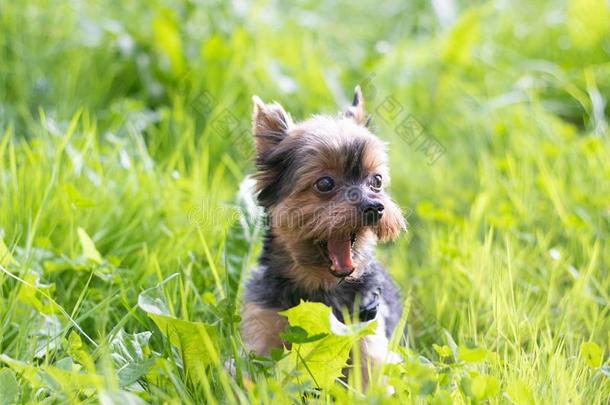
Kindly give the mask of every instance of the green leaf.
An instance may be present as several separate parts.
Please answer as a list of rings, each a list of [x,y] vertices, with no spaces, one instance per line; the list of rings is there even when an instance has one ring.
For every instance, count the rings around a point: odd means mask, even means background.
[[[466,346],[459,346],[459,359],[467,363],[476,363],[481,362],[487,359],[490,353],[487,349],[481,348],[470,348]]]
[[[314,342],[321,339],[327,336],[329,334],[323,333],[312,335],[308,335],[306,330],[298,326],[289,326],[285,332],[281,333],[281,338],[285,341],[291,343],[300,343],[298,344]]]
[[[170,313],[166,303],[161,289],[160,285],[153,288],[148,289],[139,294],[138,299],[138,306],[143,310],[148,313],[163,315],[169,315]],[[166,278],[161,285],[167,283],[179,274],[175,273]]]
[[[101,386],[103,381],[101,376],[89,372],[85,373],[81,373],[73,371],[67,371],[51,366],[44,367],[44,372],[51,377],[66,391],[89,388],[94,389]]]
[[[9,369],[0,369],[0,405],[9,405],[17,401],[17,397],[19,393],[19,386],[14,374],[14,372]]]
[[[301,301],[299,305],[278,313],[286,317],[287,317],[290,325],[293,326],[297,326],[305,330],[309,334],[330,333],[330,317],[332,313],[331,308],[321,303]]]
[[[602,350],[599,345],[593,342],[584,342],[581,346],[580,355],[585,361],[588,366],[596,369],[600,367],[602,363],[602,358],[603,354]]]
[[[461,378],[460,383],[460,387],[463,393],[468,397],[474,397],[474,393],[472,391],[472,380],[469,376],[465,376]]]
[[[216,349],[219,345],[217,342],[217,329],[209,325],[199,322],[193,322],[179,319],[169,316],[149,313],[148,315],[155,323],[163,335],[167,337],[173,345],[177,347],[181,353],[186,372],[191,378],[196,379],[200,378],[204,375],[206,366],[210,364],[218,365],[220,362],[218,353]]]
[[[52,315],[45,315],[41,313],[35,315],[35,316],[31,323],[31,327],[28,333],[28,340],[34,350],[34,356],[37,358],[42,358],[60,346],[61,342],[59,338],[61,335],[63,327],[59,317]]]
[[[148,345],[152,333],[148,331],[134,334],[130,334],[121,329],[113,338],[110,343],[110,348],[113,358],[119,367],[123,366],[130,363],[138,363],[146,360],[145,353],[146,351],[150,352]]]
[[[470,387],[474,397],[478,400],[481,400],[493,397],[498,394],[499,388],[499,381],[495,377],[487,375],[478,375],[472,378]]]
[[[450,393],[448,391],[442,390],[437,390],[434,396],[431,401],[431,405],[450,405],[454,403]]]
[[[6,355],[0,353],[0,361],[6,364],[34,387],[46,387],[54,390],[61,389],[67,392],[83,389],[96,389],[101,386],[103,380],[101,376],[90,372],[85,374],[77,371],[76,369],[70,370],[65,370],[61,368],[50,365],[35,366],[13,359]]]
[[[97,250],[93,241],[83,228],[78,227],[77,231],[83,252],[83,256],[88,259],[98,264],[102,263],[102,257],[98,250]]]
[[[276,362],[281,360],[281,359],[285,357],[286,353],[285,353],[283,348],[272,348],[270,353],[272,360],[276,361]]]
[[[83,345],[82,343],[82,339],[80,337],[76,332],[72,330],[69,335],[68,340],[69,347],[68,352],[73,351],[81,349]]]
[[[202,379],[205,373],[205,367],[211,364],[220,365],[220,359],[216,348],[220,346],[218,343],[217,328],[207,324],[178,319],[166,313],[166,306],[160,297],[159,287],[141,293],[138,300],[140,308],[145,311],[158,327],[160,331],[180,352],[187,375],[194,380]]]
[[[126,364],[125,366],[118,370],[117,374],[119,381],[119,385],[122,387],[127,387],[137,382],[141,378],[147,374],[155,364],[156,359],[151,358],[144,361]]]
[[[4,354],[0,354],[0,362],[4,363],[9,366],[12,370],[16,372],[23,378],[30,383],[36,387],[40,382],[37,377],[39,372],[39,369],[22,362],[15,360]]]
[[[440,357],[444,358],[449,357],[451,357],[453,353],[450,347],[447,345],[440,346],[436,344],[432,344],[434,349]]]
[[[331,308],[320,303],[308,302],[301,302],[300,305],[279,313],[287,317],[291,328],[289,335],[298,339],[311,340],[305,343],[295,343],[287,356],[278,362],[278,368],[285,378],[301,383],[305,380],[311,381],[319,388],[328,389],[333,385],[336,378],[341,376],[342,370],[346,365],[352,346],[363,336],[374,333],[377,324],[375,321],[348,326],[341,323],[333,316]],[[301,328],[306,333],[300,332]]]
[[[447,344],[450,348],[453,354],[454,360],[458,361],[459,354],[459,350],[457,345],[450,332],[445,329],[443,330],[444,334],[447,341]]]
[[[535,405],[534,399],[530,390],[527,384],[520,380],[516,380],[511,383],[507,388],[506,392],[509,397],[515,404],[522,405]]]
[[[115,391],[111,392],[107,391],[103,391],[100,393],[99,400],[101,405],[114,405],[118,404],[129,405],[145,405],[149,403],[147,402],[136,395],[126,391]]]
[[[22,277],[26,283],[22,283],[17,295],[18,300],[23,303],[31,306],[35,308],[38,312],[42,313],[44,310],[44,305],[38,297],[37,294],[37,289],[34,287],[39,285],[39,276],[32,272],[28,272]]]
[[[426,396],[427,395],[432,395],[436,390],[437,386],[437,382],[433,380],[425,380],[421,385],[421,386],[418,392],[418,395]]]

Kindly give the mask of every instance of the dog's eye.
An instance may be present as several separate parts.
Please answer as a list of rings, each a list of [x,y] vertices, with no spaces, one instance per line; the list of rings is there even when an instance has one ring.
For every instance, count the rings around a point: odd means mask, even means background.
[[[326,177],[319,178],[316,182],[314,186],[315,189],[320,192],[325,193],[331,191],[334,187],[335,183],[333,179],[331,177],[325,176]]]
[[[382,176],[378,174],[375,174],[371,180],[370,185],[374,190],[380,190],[382,186]]]

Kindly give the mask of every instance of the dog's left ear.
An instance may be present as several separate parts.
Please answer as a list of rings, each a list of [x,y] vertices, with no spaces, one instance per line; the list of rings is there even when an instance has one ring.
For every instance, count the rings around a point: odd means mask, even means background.
[[[371,118],[367,117],[364,108],[364,102],[361,89],[359,85],[355,87],[353,100],[351,105],[344,114],[345,117],[352,118],[358,125],[368,126]]]
[[[278,103],[266,104],[257,96],[253,96],[253,101],[254,105],[252,123],[252,130],[255,141],[257,156],[263,156],[268,153],[287,136],[289,129],[294,125],[291,116]]]

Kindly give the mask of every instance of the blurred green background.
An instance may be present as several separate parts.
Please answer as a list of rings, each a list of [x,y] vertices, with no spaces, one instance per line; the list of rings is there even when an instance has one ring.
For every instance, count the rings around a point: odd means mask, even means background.
[[[337,402],[534,403],[607,403],[610,396],[610,143],[608,130],[610,82],[610,5],[607,0],[465,2],[448,0],[402,2],[252,1],[0,1],[0,324],[0,403],[133,402],[167,403]],[[367,391],[337,383],[332,393],[303,394],[312,388],[278,376],[275,360],[243,356],[237,328],[241,280],[255,263],[261,229],[235,214],[235,207],[248,208],[251,201],[237,190],[244,177],[253,171],[250,134],[251,95],[280,102],[297,119],[346,108],[356,84],[361,84],[376,133],[390,144],[393,195],[409,217],[409,232],[391,246],[379,247],[379,257],[402,287],[410,330],[404,364],[387,369],[385,380],[372,383]],[[188,351],[189,330],[209,336],[217,352]],[[168,337],[163,324],[149,313],[167,314],[183,343]],[[238,377],[233,379],[227,365],[233,358]],[[387,396],[386,382],[395,386],[395,396]]]

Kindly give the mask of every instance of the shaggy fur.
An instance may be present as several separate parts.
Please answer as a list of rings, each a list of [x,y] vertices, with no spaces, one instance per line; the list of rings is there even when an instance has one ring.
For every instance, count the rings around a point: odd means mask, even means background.
[[[395,239],[406,226],[401,211],[385,191],[389,179],[385,144],[369,131],[360,89],[356,88],[353,105],[339,117],[317,116],[295,124],[289,114],[278,104],[266,104],[254,96],[253,131],[256,149],[258,203],[266,210],[268,222],[259,264],[247,286],[242,314],[242,336],[247,348],[259,355],[268,355],[271,349],[282,345],[279,334],[286,325],[286,319],[276,313],[297,305],[301,300],[321,302],[331,307],[340,321],[345,308],[363,320],[378,319],[380,327],[379,334],[370,344],[385,346],[401,315],[401,301],[395,284],[374,257],[375,242]],[[329,241],[343,241],[343,259],[331,260],[338,255]],[[387,356],[387,347],[365,348],[369,355]],[[320,191],[321,178],[331,178],[334,185],[330,191]],[[349,271],[339,272],[334,263],[343,264]],[[345,243],[351,240],[351,247],[347,250]]]

